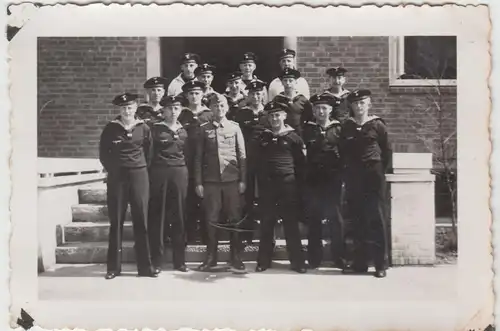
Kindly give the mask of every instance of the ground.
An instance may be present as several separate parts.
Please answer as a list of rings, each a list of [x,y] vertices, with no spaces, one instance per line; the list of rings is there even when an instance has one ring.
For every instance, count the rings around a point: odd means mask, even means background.
[[[194,271],[184,273],[173,271],[169,267],[156,279],[137,277],[135,265],[125,264],[123,268],[123,275],[113,280],[104,280],[105,265],[98,264],[86,265],[57,265],[54,269],[41,274],[39,278],[39,299],[44,300],[153,300],[194,300],[213,297],[222,300],[250,301],[265,300],[300,300],[304,301],[355,300],[374,300],[381,297],[385,300],[436,301],[453,301],[456,294],[455,281],[457,273],[457,264],[452,264],[423,267],[414,266],[396,267],[389,269],[387,278],[378,279],[370,275],[342,275],[338,269],[324,268],[304,274],[298,274],[289,270],[286,262],[274,263],[273,268],[263,273],[254,273],[255,263],[245,263],[249,272],[244,275],[236,275],[229,272],[219,272],[205,273]],[[197,265],[189,265],[193,268]]]

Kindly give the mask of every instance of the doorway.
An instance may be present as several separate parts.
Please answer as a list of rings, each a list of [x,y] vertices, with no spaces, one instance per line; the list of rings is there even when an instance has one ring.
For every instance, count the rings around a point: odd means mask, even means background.
[[[244,52],[253,52],[258,56],[256,74],[260,80],[261,79],[269,84],[278,74],[280,69],[278,63],[277,55],[283,47],[284,37],[162,37],[160,42],[161,44],[161,64],[162,76],[166,78],[170,81],[180,73],[179,59],[183,53],[190,52],[198,54],[201,58],[202,63],[208,63],[216,67],[216,72],[212,86],[217,92],[223,93],[225,89],[225,80],[228,74],[238,69],[238,63]]]

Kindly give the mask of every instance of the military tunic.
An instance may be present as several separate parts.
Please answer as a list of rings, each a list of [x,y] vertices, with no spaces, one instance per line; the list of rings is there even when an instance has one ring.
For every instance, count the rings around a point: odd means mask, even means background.
[[[352,218],[356,248],[354,260],[354,265],[361,268],[368,266],[369,258],[369,253],[371,253],[376,269],[383,270],[387,269],[388,255],[388,242],[386,206],[386,184],[385,175],[391,164],[391,149],[385,122],[378,117],[372,116],[366,122],[360,125],[352,117],[345,121],[341,134],[340,147],[340,153],[346,169],[346,183],[349,214]]]
[[[141,120],[137,121],[135,125],[126,130],[119,117],[106,125],[100,137],[99,158],[103,166],[108,173],[107,180],[107,203],[110,222],[109,243],[107,257],[107,271],[120,274],[121,270],[122,235],[127,207],[130,203],[134,233],[135,251],[139,273],[152,273],[152,267],[148,239],[147,220],[149,193],[149,183],[147,167],[150,162],[152,145],[150,128]]]

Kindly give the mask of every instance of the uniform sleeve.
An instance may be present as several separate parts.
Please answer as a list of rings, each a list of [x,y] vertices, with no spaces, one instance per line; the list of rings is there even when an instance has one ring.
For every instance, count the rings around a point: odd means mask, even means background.
[[[383,122],[379,121],[378,130],[378,142],[381,152],[381,156],[383,165],[386,173],[392,173],[392,149],[391,144],[389,140],[387,128]]]
[[[295,174],[299,182],[303,182],[305,178],[306,162],[306,160],[304,152],[304,143],[302,139],[297,135],[294,140],[294,142],[292,146],[292,152],[294,161],[295,169]]]
[[[240,127],[236,127],[236,144],[237,154],[239,169],[239,173],[240,177],[239,181],[245,183],[246,181],[246,150],[244,138],[241,130]]]
[[[345,124],[341,127],[339,135],[338,148],[340,160],[339,159],[340,163],[341,169],[345,169],[347,166],[347,150],[348,152],[346,134],[347,130],[347,126]]]
[[[204,143],[205,141],[203,132],[203,128],[195,128],[194,131],[195,136],[193,137],[192,142],[194,145],[194,160],[193,165],[195,185],[203,185],[202,171],[202,167],[204,150]]]
[[[111,167],[111,143],[110,130],[108,124],[103,130],[100,137],[99,150],[99,159],[101,163],[108,173]]]
[[[144,137],[143,146],[145,158],[147,166],[148,167],[150,166],[153,153],[153,143],[151,130],[149,126],[145,124],[144,125]]]
[[[313,112],[313,108],[312,103],[308,100],[307,100],[304,102],[303,111],[301,115],[301,123],[303,126],[305,122],[312,121],[314,120]]]
[[[178,84],[176,79],[175,77],[173,81],[169,84],[167,92],[167,96],[176,96],[180,93],[179,91]]]

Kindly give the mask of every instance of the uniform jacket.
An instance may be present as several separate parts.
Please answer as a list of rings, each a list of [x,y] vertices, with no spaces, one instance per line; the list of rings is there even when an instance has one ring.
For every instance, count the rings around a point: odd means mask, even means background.
[[[284,87],[279,77],[278,77],[273,80],[269,86],[269,90],[268,94],[269,100],[273,100],[277,95],[283,92],[284,92]],[[310,98],[310,93],[309,86],[307,82],[302,76],[297,79],[297,83],[296,87],[297,91],[308,99]]]
[[[235,121],[235,117],[238,111],[242,108],[246,106],[247,102],[246,96],[241,92],[240,93],[236,99],[232,99],[228,94],[223,95],[227,98],[229,109],[226,117],[230,120]]]
[[[347,100],[347,96],[348,96],[350,92],[348,90],[344,90],[342,94],[340,96],[334,95],[329,89],[324,91],[324,93],[331,95],[334,97],[336,103],[333,107],[333,110],[331,114],[331,119],[334,119],[342,123],[350,117],[350,109],[349,104]]]
[[[366,122],[361,125],[357,124],[354,119],[350,118],[345,121],[341,133],[340,148],[340,152],[344,165],[348,167],[352,165],[361,165],[368,162],[377,161],[381,162],[387,172],[392,163],[392,151],[385,122],[380,118],[376,116],[371,116]]]
[[[265,129],[267,117],[264,111],[260,111],[259,113],[255,114],[253,110],[247,106],[243,108],[239,109],[232,119],[233,120],[238,123],[242,131],[245,142],[246,149],[247,153],[247,159],[254,158],[252,157],[257,156],[256,145],[256,140],[259,134]]]
[[[184,153],[185,144],[187,139],[187,131],[182,126],[174,132],[168,127],[164,121],[159,121],[151,125],[151,130],[153,142],[153,150],[151,166],[161,165],[164,166],[182,166],[186,165]]]
[[[333,119],[332,122],[325,128],[315,122],[307,122],[304,127],[303,138],[307,151],[307,162],[308,174],[312,176],[318,175],[320,177],[323,175],[341,170],[341,164],[339,147],[341,130],[341,123]]]
[[[286,130],[278,135],[274,134],[271,130],[265,129],[260,133],[257,141],[258,147],[258,154],[262,161],[259,168],[260,172],[263,177],[284,176],[294,174],[300,182],[304,179],[305,163],[305,156],[303,151],[304,145],[303,141],[299,135],[290,126],[286,126]]]
[[[152,151],[152,141],[150,128],[142,120],[138,120],[135,126],[127,130],[120,121],[120,117],[108,123],[103,130],[100,138],[99,157],[101,163],[108,173],[121,168],[139,168],[148,166],[150,163],[150,158]]]
[[[194,165],[196,185],[201,185],[208,182],[215,183],[239,181],[237,182],[245,182],[246,178],[246,156],[244,139],[241,130],[236,122],[223,119],[220,123],[215,121],[211,121],[201,125],[199,138],[198,138]]]
[[[136,117],[142,120],[147,123],[150,122],[154,122],[159,121],[163,119],[160,109],[156,110],[150,105],[148,104],[142,104],[137,108]]]
[[[200,126],[202,124],[212,120],[213,115],[209,108],[205,107],[199,114],[194,115],[191,110],[187,108],[183,109],[178,119],[183,126],[187,132],[188,137],[186,143],[185,150],[184,148],[185,154],[186,162],[190,171],[189,176],[193,177],[194,175],[192,170],[194,166],[194,158],[197,138],[199,134]]]
[[[288,106],[287,117],[284,123],[291,126],[302,137],[302,129],[305,122],[309,121],[313,121],[312,105],[309,100],[305,96],[301,94],[297,94],[294,98],[291,99],[282,93],[280,93],[275,97],[273,101],[278,102],[284,104]]]

